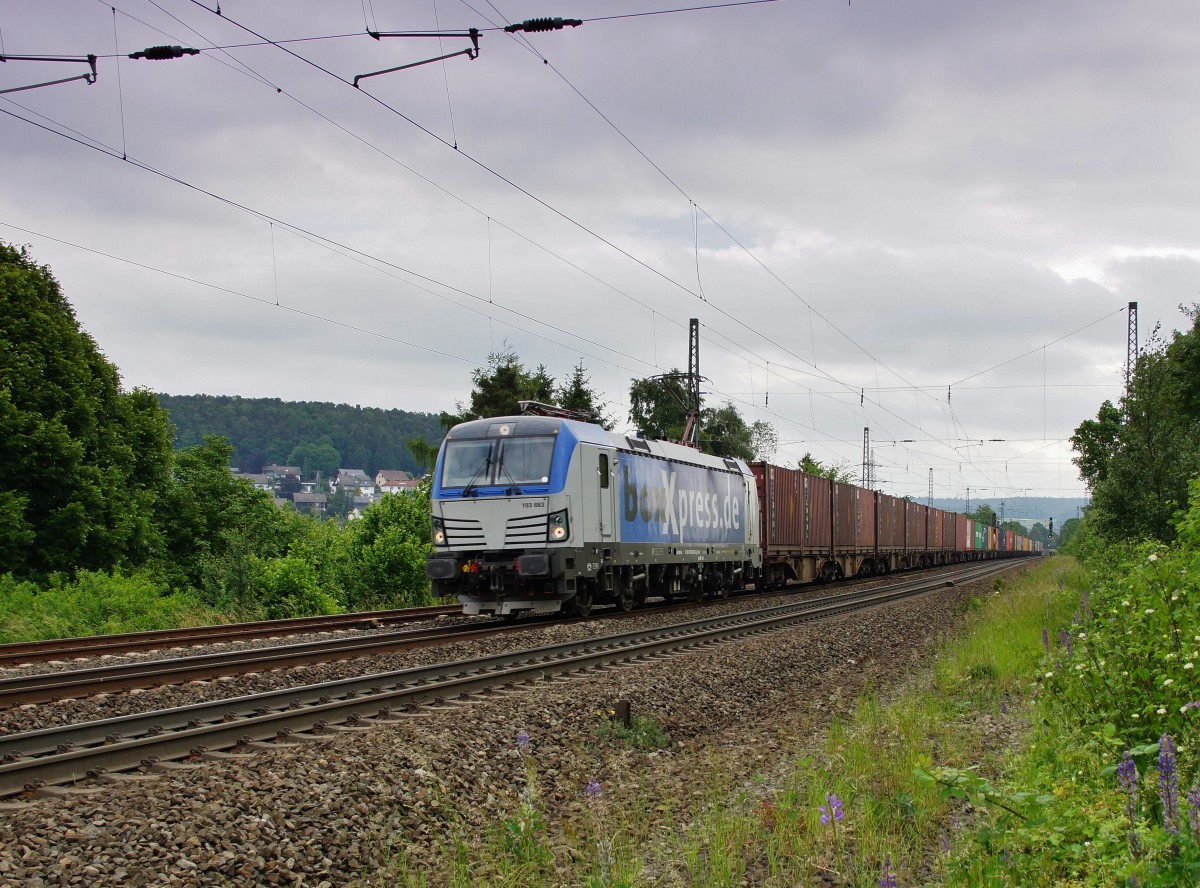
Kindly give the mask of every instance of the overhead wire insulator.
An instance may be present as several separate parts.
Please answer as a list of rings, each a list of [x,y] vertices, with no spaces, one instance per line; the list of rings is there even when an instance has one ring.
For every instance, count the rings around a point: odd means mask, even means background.
[[[504,28],[505,32],[512,33],[522,31],[528,33],[561,30],[564,26],[577,27],[583,23],[581,19],[566,19],[559,17],[552,18],[548,17],[527,19],[521,23],[511,24]]]
[[[161,45],[130,53],[127,58],[133,59],[164,60],[180,58],[186,55],[192,56],[200,53],[199,49],[176,46]]]

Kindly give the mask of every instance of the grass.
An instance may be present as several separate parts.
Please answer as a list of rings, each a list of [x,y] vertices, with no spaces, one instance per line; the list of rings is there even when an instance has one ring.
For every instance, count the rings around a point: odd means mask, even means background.
[[[1029,697],[1030,677],[1040,661],[1042,626],[1062,624],[1074,608],[1074,596],[1063,591],[1063,581],[1078,570],[1070,559],[1056,558],[1041,564],[1014,582],[997,579],[990,594],[971,603],[961,629],[943,644],[929,668],[884,694],[867,691],[847,717],[835,720],[809,750],[796,750],[790,760],[763,763],[764,770],[736,789],[730,768],[714,754],[694,783],[704,790],[701,802],[672,811],[673,800],[659,797],[648,779],[636,797],[624,799],[619,808],[607,799],[590,804],[583,819],[550,825],[536,819],[537,797],[513,800],[511,816],[480,841],[457,837],[451,876],[433,884],[500,886],[533,885],[672,885],[717,886],[810,884],[878,886],[893,872],[898,885],[972,881],[964,863],[981,815],[960,801],[946,798],[939,784],[918,780],[914,772],[946,767],[992,776],[1011,768],[1035,730],[1039,709]],[[600,731],[631,748],[658,748],[660,727],[635,723],[629,730],[610,723]],[[831,814],[835,795],[845,814],[822,821],[822,805]],[[388,884],[425,884],[410,871]]]

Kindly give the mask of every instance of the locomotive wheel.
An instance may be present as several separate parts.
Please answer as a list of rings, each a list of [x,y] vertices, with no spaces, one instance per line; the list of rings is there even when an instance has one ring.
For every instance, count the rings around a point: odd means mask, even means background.
[[[627,583],[622,583],[616,595],[616,602],[619,609],[623,612],[627,613],[633,610],[637,604],[635,594],[633,588]]]
[[[574,614],[581,617],[588,617],[592,610],[594,603],[594,593],[592,585],[587,582],[583,582],[578,585],[575,596],[571,600],[572,605],[571,609]]]

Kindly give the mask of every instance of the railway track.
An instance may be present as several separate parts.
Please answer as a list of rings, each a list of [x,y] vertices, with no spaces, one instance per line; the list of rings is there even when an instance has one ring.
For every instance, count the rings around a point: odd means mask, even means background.
[[[891,602],[955,584],[977,580],[1019,565],[1005,561],[977,565],[934,577],[923,577],[865,590],[859,589],[734,614],[696,619],[666,627],[622,633],[462,661],[396,671],[103,720],[0,737],[0,796],[32,796],[48,787],[136,768],[180,767],[176,760],[200,761],[247,753],[266,741],[297,742],[331,731],[364,729],[369,723],[409,718],[420,706],[462,700],[537,680],[549,680],[619,663],[657,658]]]
[[[163,630],[4,644],[0,646],[0,667],[76,658],[83,658],[279,637],[291,635],[388,626],[448,615],[461,615],[461,604],[354,613]]]

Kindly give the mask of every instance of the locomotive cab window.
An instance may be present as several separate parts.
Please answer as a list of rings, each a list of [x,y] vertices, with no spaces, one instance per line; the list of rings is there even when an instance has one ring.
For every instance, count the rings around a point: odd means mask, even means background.
[[[608,454],[600,454],[599,459],[599,469],[600,485],[601,489],[605,489],[609,488],[610,481],[609,464],[609,458]]]
[[[556,439],[549,437],[512,437],[508,438],[469,439],[447,442],[441,484],[444,488],[461,488],[494,485],[548,484]]]
[[[496,473],[496,484],[510,483],[519,484],[548,482],[556,439],[539,437],[537,438],[512,438],[502,439],[499,443],[499,458]]]

